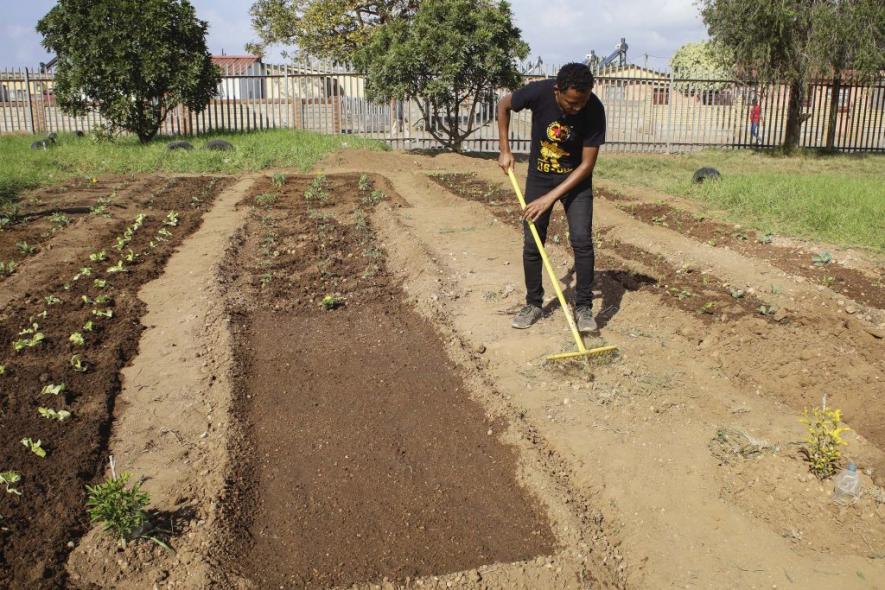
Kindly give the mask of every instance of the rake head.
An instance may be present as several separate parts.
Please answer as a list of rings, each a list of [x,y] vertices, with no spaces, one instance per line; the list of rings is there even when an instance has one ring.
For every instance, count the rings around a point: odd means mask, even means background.
[[[587,358],[608,353],[615,351],[619,347],[612,345],[581,351],[566,352],[548,355],[545,360],[552,361],[574,359],[583,357]]]

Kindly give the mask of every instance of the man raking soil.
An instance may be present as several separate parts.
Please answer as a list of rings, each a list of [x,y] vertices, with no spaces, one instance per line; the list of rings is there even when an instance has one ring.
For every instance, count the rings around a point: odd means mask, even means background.
[[[594,275],[594,252],[591,232],[592,220],[592,174],[600,147],[605,141],[605,115],[602,103],[592,92],[594,78],[588,67],[582,64],[574,63],[562,66],[555,80],[544,80],[531,83],[501,98],[498,108],[500,147],[499,164],[506,174],[512,170],[514,160],[509,143],[510,112],[530,108],[532,115],[531,150],[525,197],[523,262],[526,288],[526,304],[511,321],[514,328],[527,329],[542,317],[543,292],[542,279],[542,252],[533,236],[530,221],[535,225],[541,243],[545,243],[552,206],[558,201],[562,201],[568,222],[570,242],[574,252],[576,277],[575,322],[580,333],[596,332],[598,328],[592,312],[592,286]]]

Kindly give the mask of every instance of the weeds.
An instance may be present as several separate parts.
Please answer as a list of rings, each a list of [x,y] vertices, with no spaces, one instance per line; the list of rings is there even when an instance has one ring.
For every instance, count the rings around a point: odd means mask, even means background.
[[[841,413],[840,409],[830,410],[826,408],[826,401],[824,400],[823,407],[814,407],[810,413],[808,409],[804,410],[801,422],[806,425],[808,435],[802,450],[810,464],[810,471],[820,479],[825,479],[833,475],[838,468],[841,452],[839,447],[847,444],[841,434],[851,429],[846,426],[841,426]]]
[[[127,542],[139,536],[148,519],[145,509],[150,502],[149,494],[141,490],[139,482],[126,486],[131,474],[125,472],[117,477],[112,463],[112,475],[100,484],[86,487],[88,495],[86,504],[92,522],[102,524],[105,532],[110,532],[125,549]]]

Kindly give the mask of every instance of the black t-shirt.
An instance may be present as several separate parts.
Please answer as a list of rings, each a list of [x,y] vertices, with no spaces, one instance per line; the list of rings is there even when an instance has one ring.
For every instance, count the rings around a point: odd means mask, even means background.
[[[554,96],[555,79],[549,79],[530,83],[515,91],[512,96],[512,110],[517,112],[529,107],[532,113],[531,151],[529,171],[529,177],[556,184],[564,180],[581,163],[583,147],[601,146],[605,141],[605,114],[603,105],[596,95],[592,93],[586,106],[575,115],[565,115],[559,107]]]

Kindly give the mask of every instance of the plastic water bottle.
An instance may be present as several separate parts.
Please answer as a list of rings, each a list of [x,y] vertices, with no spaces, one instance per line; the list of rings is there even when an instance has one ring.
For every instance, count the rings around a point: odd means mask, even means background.
[[[849,463],[846,469],[843,470],[835,477],[834,501],[840,504],[852,504],[858,500],[860,493],[860,479],[855,463]]]

